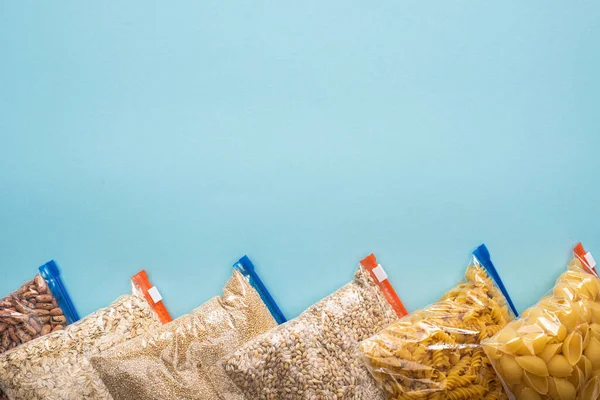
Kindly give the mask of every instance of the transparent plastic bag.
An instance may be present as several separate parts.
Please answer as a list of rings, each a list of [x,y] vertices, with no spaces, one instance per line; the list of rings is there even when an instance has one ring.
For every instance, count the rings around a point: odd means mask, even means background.
[[[53,331],[61,330],[67,325],[77,321],[79,317],[68,293],[63,284],[58,267],[53,259],[39,268],[39,273],[31,280],[26,282],[17,290],[0,300],[0,353],[2,353]],[[0,390],[0,400],[7,399],[6,395]]]
[[[246,256],[235,263],[232,276],[224,287],[222,296],[213,298],[196,309],[191,313],[181,317],[155,331],[124,343],[91,359],[93,365],[115,400],[127,400],[212,399],[244,399],[243,395],[216,364],[219,358],[256,336],[276,326],[279,322],[285,322],[285,318],[254,270],[253,264]]]
[[[247,399],[255,400],[262,399],[276,400],[297,399],[377,399],[385,397],[358,358],[358,342],[407,313],[388,280],[384,270],[372,255],[362,261],[353,281],[304,311],[300,316],[253,339],[238,349],[222,358],[219,363],[229,377],[245,395]]]
[[[80,400],[85,399],[112,400],[103,383],[90,364],[88,358],[125,341],[157,328],[161,325],[160,319],[166,320],[170,319],[157,290],[148,283],[146,272],[142,271],[132,278],[133,294],[122,296],[106,308],[101,309],[61,330],[56,331],[8,351],[0,356],[0,386],[11,400]]]
[[[516,311],[491,261],[486,247],[482,245],[473,254],[472,260],[465,273],[465,280],[448,292],[437,302],[421,310],[414,312],[394,323],[360,344],[362,358],[374,377],[385,391],[389,399],[498,399],[503,397],[502,387],[480,345],[481,340],[491,336],[512,320]]]
[[[579,243],[575,248],[574,255],[566,271],[557,280],[552,292],[543,298],[535,305],[523,312],[520,319],[513,321],[495,335],[483,342],[484,348],[498,374],[501,378],[509,398],[516,399],[590,400],[600,398],[600,280],[594,268],[595,264],[593,258]]]

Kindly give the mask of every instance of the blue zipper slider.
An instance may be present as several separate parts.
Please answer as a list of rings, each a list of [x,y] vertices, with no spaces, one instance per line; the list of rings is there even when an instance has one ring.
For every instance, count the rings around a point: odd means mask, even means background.
[[[233,268],[237,269],[242,275],[248,279],[250,284],[254,287],[278,324],[282,324],[288,321],[287,320],[271,295],[255,271],[254,263],[245,255],[237,261],[233,266]]]
[[[492,263],[490,254],[488,249],[483,243],[472,253],[478,261],[483,265],[485,269],[505,297],[511,309],[516,317],[520,316],[519,315],[515,306],[507,291],[493,263]]]
[[[79,320],[79,316],[69,295],[60,276],[60,272],[55,261],[52,260],[39,267],[39,273],[46,281],[50,290],[56,299],[59,307],[61,308],[67,320],[68,324],[71,324]]]

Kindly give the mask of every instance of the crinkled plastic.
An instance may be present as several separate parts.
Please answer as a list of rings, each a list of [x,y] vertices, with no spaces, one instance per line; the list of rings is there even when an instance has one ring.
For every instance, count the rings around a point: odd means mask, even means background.
[[[156,310],[163,309],[162,300],[157,290],[149,285],[145,272],[143,271],[133,279],[133,294],[120,297],[110,305],[64,328],[10,350],[0,356],[0,388],[13,400],[80,400],[84,399],[105,400],[112,399],[101,380],[90,365],[88,358],[125,341],[162,326]],[[145,299],[146,294],[152,296],[151,302]],[[145,283],[144,288],[137,285],[141,282]],[[150,294],[146,293],[150,287]]]
[[[256,336],[276,326],[276,319],[286,320],[257,275],[251,262],[246,256],[235,264],[232,276],[224,287],[222,296],[215,297],[188,314],[181,317],[153,332],[134,339],[92,358],[91,362],[115,400],[158,400],[181,399],[211,400],[226,399],[244,399],[243,395],[216,364],[219,358]],[[268,299],[269,307],[262,301]]]
[[[397,319],[397,313],[405,316],[405,310],[389,282],[381,265],[377,264],[374,255],[364,259],[355,276],[354,280],[306,310],[300,316],[257,337],[223,358],[219,363],[229,377],[249,400],[324,399],[385,399],[384,394],[359,360],[358,353],[358,343]]]
[[[38,268],[40,273],[31,280],[26,282],[17,290],[0,300],[0,353],[4,352],[39,337],[54,331],[63,329],[66,325],[77,321],[79,317],[68,293],[64,286],[56,263],[52,260]],[[8,399],[0,390],[0,400]]]
[[[480,344],[482,340],[493,335],[514,318],[510,300],[502,293],[507,291],[500,282],[486,247],[482,246],[476,250],[465,274],[465,280],[448,292],[437,302],[421,310],[412,313],[389,326],[360,344],[362,358],[374,377],[385,391],[388,399],[498,399],[503,397],[502,386]]]
[[[540,300],[537,304],[523,312],[520,319],[513,321],[495,335],[483,342],[485,350],[502,381],[510,399],[592,400],[600,398],[600,280],[594,268],[595,264],[592,256],[580,244],[575,247],[574,255],[566,271],[557,280],[552,292]]]

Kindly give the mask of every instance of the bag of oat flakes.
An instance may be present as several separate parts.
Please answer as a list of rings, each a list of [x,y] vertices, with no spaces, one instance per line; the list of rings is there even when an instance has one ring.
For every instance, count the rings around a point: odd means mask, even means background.
[[[99,377],[90,365],[88,358],[125,341],[160,327],[161,323],[170,321],[170,317],[164,305],[157,289],[150,284],[145,270],[132,277],[132,294],[120,297],[106,308],[101,309],[82,319],[30,342],[23,344],[0,355],[0,388],[13,400],[80,400],[84,399],[111,400],[110,395]],[[55,287],[48,278],[49,286],[56,295]],[[34,285],[42,290],[34,279]]]
[[[243,395],[216,364],[219,358],[254,337],[286,321],[282,313],[256,272],[249,257],[245,256],[236,263],[231,277],[223,289],[222,295],[211,299],[193,311],[154,331],[127,342],[92,358],[91,362],[115,400],[153,400],[192,399],[196,400],[243,399]]]
[[[39,273],[31,280],[27,281],[18,289],[0,300],[0,354],[11,349],[54,331],[62,330],[67,325],[77,321],[79,317],[64,285],[56,262],[53,260],[39,267]],[[7,399],[6,395],[0,390],[0,400]]]
[[[371,255],[362,261],[352,281],[306,310],[298,317],[255,338],[221,359],[218,364],[249,400],[326,399],[385,399],[385,395],[360,360],[358,354],[358,343],[408,313],[390,283],[382,266],[377,263],[375,256]]]

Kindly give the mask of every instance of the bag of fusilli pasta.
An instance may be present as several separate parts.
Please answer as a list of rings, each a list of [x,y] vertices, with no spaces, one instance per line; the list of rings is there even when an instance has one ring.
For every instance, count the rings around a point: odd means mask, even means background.
[[[600,280],[594,268],[595,262],[591,254],[585,251],[582,245],[578,244],[575,248],[573,257],[566,271],[557,280],[552,292],[543,298],[535,305],[522,313],[521,318],[510,323],[497,334],[483,342],[484,349],[502,380],[505,388],[510,399],[592,400],[600,397]]]
[[[495,334],[514,318],[516,310],[490,258],[487,248],[483,244],[474,253],[465,275],[465,280],[449,291],[437,302],[421,310],[411,313],[360,344],[362,357],[368,368],[387,394],[388,399],[498,399],[504,396],[502,386],[480,344],[482,340]]]
[[[376,262],[375,256],[371,255],[363,260],[352,281],[304,311],[300,316],[253,339],[222,359],[220,363],[226,373],[245,395],[248,400],[336,399],[359,400],[385,400],[385,395],[361,363],[358,356],[358,343],[407,313],[392,287],[382,266]]]

